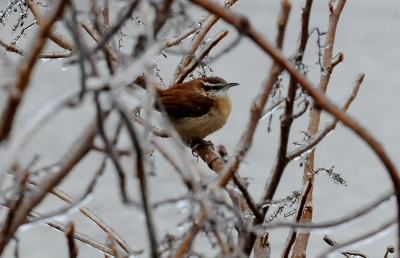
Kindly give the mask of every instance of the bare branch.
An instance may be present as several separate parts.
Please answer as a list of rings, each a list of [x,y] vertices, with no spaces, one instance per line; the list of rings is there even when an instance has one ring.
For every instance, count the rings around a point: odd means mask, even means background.
[[[315,101],[318,106],[337,118],[353,131],[368,144],[380,159],[386,168],[388,173],[390,176],[395,189],[400,189],[400,177],[395,166],[383,148],[371,134],[362,127],[353,119],[343,111],[334,105],[309,82],[305,76],[298,72],[294,66],[278,51],[269,43],[264,40],[259,34],[252,29],[250,24],[246,18],[239,18],[215,4],[209,1],[203,0],[190,0],[194,3],[217,15],[234,26],[242,33],[251,39],[277,62],[287,70],[309,94]],[[400,214],[400,193],[397,199],[398,214]],[[398,244],[400,247],[400,226],[398,232],[399,243]]]
[[[335,118],[333,121],[322,130],[318,132],[307,140],[301,147],[287,154],[287,157],[288,161],[292,160],[297,157],[316,146],[321,140],[333,130],[334,130],[339,120]],[[356,79],[353,89],[352,93],[349,97],[345,103],[342,108],[345,112],[349,107],[350,105],[357,95],[359,88],[360,87],[364,77],[364,74],[360,74]]]
[[[156,233],[152,213],[149,205],[147,189],[146,173],[144,165],[143,154],[142,148],[137,137],[132,121],[130,113],[126,111],[124,107],[120,104],[116,98],[114,98],[115,103],[122,118],[125,122],[126,127],[129,133],[130,138],[133,146],[136,152],[136,175],[139,180],[140,184],[141,196],[143,208],[146,218],[146,224],[148,232],[148,237],[150,241],[151,257],[155,258],[158,257],[158,246],[156,238]]]
[[[48,176],[36,191],[29,196],[23,199],[20,208],[16,211],[11,224],[8,235],[5,237],[0,239],[0,252],[2,252],[9,241],[21,224],[25,222],[28,215],[32,210],[35,207],[40,203],[49,192],[65,178],[76,164],[91,150],[92,142],[96,134],[96,124],[92,123],[80,138],[76,141],[68,152],[63,161],[61,162],[59,171]]]
[[[108,254],[113,256],[115,255],[113,251],[102,244],[95,241],[82,234],[75,231],[73,235],[73,238],[96,249],[105,254]],[[62,232],[66,232],[66,227],[58,223],[53,222],[49,222],[45,224],[53,228]],[[35,213],[28,215],[33,218],[39,217],[39,215]]]
[[[87,217],[108,234],[114,235],[113,236],[116,240],[118,244],[122,247],[127,254],[132,254],[137,255],[143,252],[141,251],[135,251],[129,247],[125,241],[111,228],[103,221],[97,216],[87,208],[83,207],[79,207],[79,211]],[[58,189],[55,188],[51,190],[52,195],[53,194],[64,201],[68,203],[72,203],[76,201],[73,199],[65,193]],[[29,182],[30,183],[34,185],[39,185],[39,183],[30,179]]]
[[[69,257],[72,258],[76,258],[78,254],[78,249],[75,243],[74,238],[74,233],[75,229],[74,224],[73,222],[69,222],[65,230],[65,234],[67,238],[69,251]]]
[[[164,47],[168,48],[174,46],[178,45],[179,44],[185,39],[191,35],[196,31],[196,27],[191,27],[193,28],[189,28],[180,35],[167,39],[166,38],[163,42]]]
[[[396,224],[397,218],[389,221],[385,223],[376,229],[374,230],[354,238],[348,241],[341,244],[336,245],[334,248],[317,256],[319,258],[327,257],[330,254],[336,252],[342,251],[345,247],[350,246],[356,243],[367,239],[375,236],[382,233],[383,232],[390,230],[394,228]]]
[[[72,52],[74,51],[74,46],[72,42],[65,36],[60,34],[60,33],[53,31],[49,31],[48,36],[52,41],[61,47],[68,50]],[[37,23],[40,27],[44,26],[44,24],[42,16],[40,12],[39,7],[36,1],[26,1],[26,3],[28,7],[31,11],[35,18]]]
[[[119,161],[119,156],[118,158],[117,152],[114,147],[109,140],[104,130],[104,126],[103,125],[105,117],[101,106],[99,100],[98,92],[95,92],[94,96],[97,112],[97,125],[98,131],[104,143],[107,155],[110,157],[115,167],[118,176],[120,193],[123,201],[127,205],[130,201],[127,194],[126,187],[126,179],[124,170],[121,165]],[[104,92],[105,95],[109,93]]]
[[[202,61],[209,53],[212,49],[214,47],[228,34],[228,31],[224,30],[215,35],[213,38],[204,50],[199,54],[197,58],[193,59],[181,72],[178,78],[178,81],[183,81],[182,77],[183,78],[186,78]]]
[[[53,24],[59,19],[62,13],[67,2],[66,0],[62,0],[55,10],[50,18],[43,21],[36,39],[32,49],[23,61],[19,67],[18,74],[15,80],[15,86],[10,90],[6,106],[1,116],[0,121],[0,142],[7,138],[11,130],[14,118],[25,91],[29,84],[31,75],[34,67],[36,63],[38,57],[45,45],[47,37]],[[32,0],[27,2],[33,2]]]
[[[381,197],[357,211],[353,212],[349,215],[336,220],[334,220],[322,223],[298,222],[280,221],[263,226],[259,225],[260,226],[254,226],[253,230],[257,231],[258,230],[263,230],[276,228],[283,227],[287,227],[291,228],[300,229],[303,231],[310,231],[314,229],[330,229],[339,228],[342,226],[351,222],[354,222],[361,217],[373,211],[383,204],[390,200],[391,197],[395,194],[391,192],[385,194]]]
[[[183,82],[185,78],[185,77],[181,76],[183,70],[192,62],[195,57],[195,53],[206,35],[215,23],[219,20],[219,16],[217,15],[212,15],[214,16],[209,16],[204,22],[202,27],[196,34],[193,38],[192,42],[188,49],[187,54],[183,56],[181,61],[176,70],[174,74],[174,77],[173,84]],[[225,7],[230,7],[238,0],[229,0],[225,2]]]

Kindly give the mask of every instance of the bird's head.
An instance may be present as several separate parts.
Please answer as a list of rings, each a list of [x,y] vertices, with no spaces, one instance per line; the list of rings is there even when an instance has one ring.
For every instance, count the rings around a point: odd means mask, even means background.
[[[204,89],[208,96],[213,97],[217,97],[226,95],[229,88],[239,85],[238,83],[228,83],[223,79],[219,77],[206,77],[201,79],[201,83],[202,83]]]

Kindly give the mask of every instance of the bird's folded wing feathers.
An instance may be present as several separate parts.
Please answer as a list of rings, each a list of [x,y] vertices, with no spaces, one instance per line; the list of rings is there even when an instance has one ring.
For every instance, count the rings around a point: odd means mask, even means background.
[[[213,100],[195,91],[189,91],[181,89],[174,89],[172,90],[160,92],[160,97],[159,99],[163,106],[166,112],[169,116],[178,117],[195,117],[200,116],[205,114],[209,111],[213,104]],[[155,107],[159,110],[161,108]],[[176,100],[179,99],[179,101]]]

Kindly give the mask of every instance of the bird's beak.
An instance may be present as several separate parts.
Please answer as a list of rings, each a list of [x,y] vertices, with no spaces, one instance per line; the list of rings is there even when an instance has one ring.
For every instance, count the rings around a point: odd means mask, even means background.
[[[226,89],[230,89],[228,88],[239,85],[239,83],[227,83],[225,86]]]

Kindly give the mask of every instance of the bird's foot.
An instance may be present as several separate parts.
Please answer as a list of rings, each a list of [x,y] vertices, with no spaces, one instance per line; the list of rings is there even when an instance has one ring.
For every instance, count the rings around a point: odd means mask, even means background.
[[[191,140],[191,145],[192,151],[194,151],[199,147],[201,146],[210,147],[214,150],[215,150],[215,146],[214,145],[211,141],[207,141],[201,138],[196,138]]]

